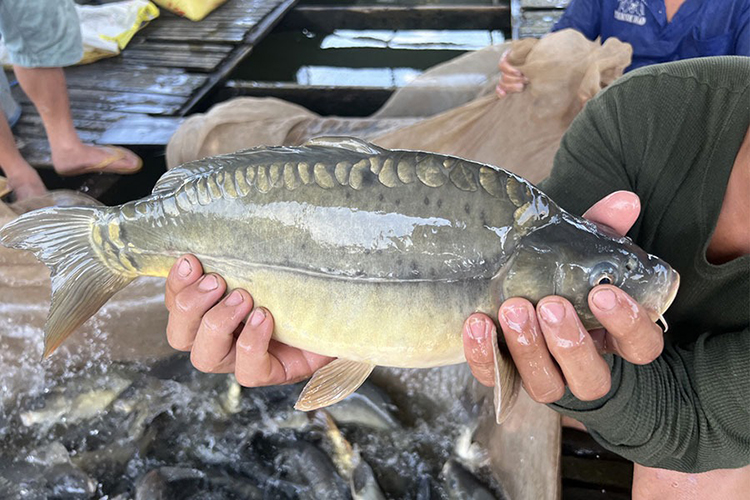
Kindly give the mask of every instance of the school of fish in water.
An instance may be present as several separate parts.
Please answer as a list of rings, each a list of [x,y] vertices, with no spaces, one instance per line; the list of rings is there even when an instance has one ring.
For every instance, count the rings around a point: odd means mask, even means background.
[[[80,499],[101,498],[122,500],[317,499],[482,499],[503,498],[502,486],[492,481],[483,449],[470,441],[478,413],[477,404],[445,390],[451,405],[436,410],[416,395],[402,395],[397,406],[385,391],[370,381],[364,384],[351,397],[327,409],[303,414],[290,408],[302,385],[249,389],[240,388],[231,375],[212,375],[195,372],[186,355],[180,354],[152,365],[118,364],[86,369],[58,382],[39,395],[21,397],[0,420],[0,499]],[[444,382],[455,386],[455,377],[451,376]]]

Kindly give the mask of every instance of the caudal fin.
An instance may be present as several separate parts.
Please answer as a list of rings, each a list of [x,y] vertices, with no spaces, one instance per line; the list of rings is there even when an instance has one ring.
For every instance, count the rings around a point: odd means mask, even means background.
[[[8,247],[30,251],[51,270],[52,297],[50,310],[45,327],[45,338],[44,357],[48,357],[72,332],[97,312],[112,295],[132,281],[134,277],[120,274],[103,263],[94,250],[92,239],[94,226],[102,209],[85,207],[50,207],[25,214],[0,228],[0,243]]]

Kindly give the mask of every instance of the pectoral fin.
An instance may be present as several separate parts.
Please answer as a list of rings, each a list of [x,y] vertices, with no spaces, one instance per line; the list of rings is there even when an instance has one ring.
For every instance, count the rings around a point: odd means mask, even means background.
[[[494,403],[496,420],[497,424],[501,424],[507,417],[515,404],[520,387],[520,377],[509,353],[505,349],[500,347],[497,338],[497,329],[493,329],[492,336],[495,381],[494,390]]]
[[[295,409],[303,411],[309,411],[331,405],[342,400],[355,391],[367,378],[374,368],[372,364],[341,359],[337,359],[316,371],[301,393],[295,405]]]

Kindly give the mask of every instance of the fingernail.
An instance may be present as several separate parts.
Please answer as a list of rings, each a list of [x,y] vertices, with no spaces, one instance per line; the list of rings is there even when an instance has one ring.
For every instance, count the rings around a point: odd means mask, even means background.
[[[503,309],[503,316],[508,325],[515,330],[520,330],[528,322],[528,313],[525,307],[519,306],[509,306]]]
[[[199,284],[198,288],[203,291],[210,291],[216,289],[218,286],[218,281],[215,275],[204,275]]]
[[[235,290],[226,298],[225,303],[228,306],[236,306],[243,302],[244,298],[242,294],[239,291]]]
[[[249,320],[251,326],[257,326],[261,324],[265,319],[265,312],[261,308],[257,308],[251,313]]]
[[[478,341],[482,341],[489,337],[490,329],[489,322],[483,319],[477,318],[473,318],[469,323],[469,335],[473,340]]]
[[[596,307],[604,311],[608,311],[614,308],[617,302],[617,299],[615,294],[612,290],[608,289],[604,289],[596,291],[593,297],[593,302]]]
[[[544,321],[550,324],[559,324],[563,319],[565,315],[565,309],[563,305],[557,302],[547,302],[540,307],[540,315]]]
[[[178,272],[179,276],[184,277],[182,278],[187,277],[190,273],[192,269],[190,263],[187,259],[183,258],[182,258],[178,266]]]

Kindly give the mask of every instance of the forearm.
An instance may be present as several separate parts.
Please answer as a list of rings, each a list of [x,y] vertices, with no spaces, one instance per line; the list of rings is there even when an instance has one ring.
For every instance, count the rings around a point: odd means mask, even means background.
[[[750,348],[750,332],[746,329],[740,332],[701,336],[697,342],[689,346],[667,346],[661,356],[651,364],[640,366],[612,357],[608,361],[612,370],[612,389],[608,395],[596,401],[581,401],[568,394],[551,406],[559,412],[577,419],[586,425],[593,437],[605,447],[639,464],[685,472],[700,472],[720,468],[735,468],[750,465],[750,364],[747,359]]]

